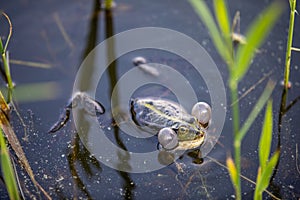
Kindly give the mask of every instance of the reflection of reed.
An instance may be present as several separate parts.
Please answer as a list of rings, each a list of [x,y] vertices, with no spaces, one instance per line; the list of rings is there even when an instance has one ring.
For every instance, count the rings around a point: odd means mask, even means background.
[[[73,180],[76,187],[74,187],[74,199],[77,199],[76,191],[78,188],[85,194],[88,199],[92,198],[83,181],[81,180],[76,168],[76,162],[80,162],[83,169],[88,176],[92,176],[93,174],[92,168],[93,169],[101,170],[101,165],[90,153],[82,144],[77,132],[75,136],[71,142],[71,149],[68,155],[68,160],[70,171],[72,175]],[[97,0],[94,0],[94,7],[93,11],[91,15],[90,24],[90,28],[89,33],[87,39],[86,47],[84,51],[82,61],[87,56],[92,49],[96,46],[97,38],[98,23],[101,4],[101,2]],[[83,130],[87,130],[86,132],[87,134],[90,124],[86,120],[84,116],[83,117],[83,112],[78,112],[78,119],[81,121],[80,125],[84,126]],[[91,87],[92,83],[87,79],[83,79],[79,85],[80,87],[80,91],[86,91]],[[83,72],[85,73],[83,77],[89,77],[93,74],[95,69],[92,66]]]
[[[277,131],[277,147],[276,147],[279,152],[281,152],[281,136],[283,124],[283,118],[288,111],[300,100],[300,96],[296,97],[291,103],[287,105],[288,89],[289,88],[284,87],[282,93],[281,97],[279,114],[278,118]],[[276,165],[272,175],[270,184],[272,189],[275,194],[275,195],[280,196],[280,187],[274,184],[274,179],[277,173],[279,164],[280,163],[280,159],[278,159],[278,161]]]
[[[107,51],[107,55],[108,59],[106,60],[114,60],[110,65],[108,69],[109,76],[110,80],[111,92],[110,97],[117,82],[117,76],[116,69],[117,63],[115,59],[115,47],[113,38],[110,40],[108,40]],[[125,145],[121,139],[119,135],[119,129],[116,125],[114,128],[114,135],[117,142],[117,144],[121,149],[125,150],[126,153],[122,153],[121,151],[117,151],[118,159],[121,162],[117,165],[124,167],[125,165],[129,170],[131,167],[129,163],[130,156]],[[134,189],[134,185],[132,179],[131,181],[130,175],[126,172],[121,171],[117,171],[120,175],[124,181],[123,187],[124,195],[124,199],[132,199],[132,190]],[[113,24],[113,14],[110,8],[105,10],[106,30],[106,38],[112,37],[114,33]],[[114,101],[113,105],[118,105],[118,100],[119,102],[118,96],[118,92],[116,92],[116,98],[110,100]]]
[[[78,188],[85,194],[88,199],[92,199],[91,196],[83,182],[80,178],[76,169],[76,161],[80,162],[81,165],[88,176],[92,176],[93,174],[92,166],[94,166],[97,170],[101,170],[101,168],[100,164],[97,160],[97,159],[90,155],[90,152],[82,145],[80,141],[81,141],[78,134],[77,133],[71,143],[71,147],[73,147],[72,149],[68,155],[67,160],[68,158],[69,168],[73,179],[77,187]],[[74,197],[76,193],[76,188],[74,188],[74,193],[75,191]]]

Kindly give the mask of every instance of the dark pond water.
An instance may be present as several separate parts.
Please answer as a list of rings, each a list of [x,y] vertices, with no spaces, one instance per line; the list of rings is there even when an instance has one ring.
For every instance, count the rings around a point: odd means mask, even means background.
[[[99,1],[49,1],[45,0],[39,1],[24,0],[13,2],[9,1],[1,2],[0,8],[9,15],[13,24],[13,35],[8,48],[10,53],[12,75],[16,84],[15,99],[18,110],[26,125],[27,133],[14,112],[11,120],[16,133],[22,144],[27,157],[38,181],[54,199],[88,198],[95,199],[225,199],[234,199],[234,193],[225,164],[226,156],[232,154],[232,127],[230,102],[226,104],[227,110],[225,123],[217,143],[204,159],[202,164],[194,164],[189,156],[185,155],[175,163],[156,171],[145,173],[131,173],[119,171],[108,167],[94,157],[85,147],[75,129],[73,120],[55,134],[49,134],[48,130],[57,120],[71,96],[76,74],[83,60],[95,46],[110,36],[130,29],[149,26],[173,29],[189,36],[201,44],[210,55],[216,64],[226,85],[228,75],[226,66],[215,50],[207,31],[187,1],[173,1],[169,0],[155,1],[140,0],[134,1],[117,1],[117,6],[111,13],[100,9]],[[106,128],[107,137],[114,143],[135,152],[146,152],[156,150],[157,138],[136,140],[110,125],[110,99],[112,90],[117,81],[127,72],[134,68],[132,57],[144,56],[148,61],[167,65],[177,70],[188,79],[198,98],[204,101],[210,102],[209,92],[202,77],[195,70],[192,65],[181,57],[165,51],[152,49],[140,49],[120,56],[103,74],[96,89],[96,99],[101,102],[107,111],[105,115],[99,116],[99,120]],[[279,113],[282,89],[279,83],[283,78],[283,71],[289,15],[287,8],[265,43],[259,50],[248,73],[240,84],[239,92],[241,96],[251,87],[263,79],[252,91],[239,101],[242,123],[244,122],[263,90],[268,79],[276,80],[277,84],[273,96],[274,127],[272,152],[278,143],[278,133]],[[300,177],[299,134],[300,105],[298,101],[283,117],[280,136],[282,150],[278,170],[268,190],[280,199],[298,199],[300,195]],[[255,180],[258,166],[258,153],[257,148],[264,114],[260,114],[242,143],[242,174],[249,179]],[[236,1],[228,2],[232,17],[238,9],[241,13],[241,33],[245,31],[252,20],[268,5],[269,1]],[[174,93],[166,88],[156,84],[148,84],[136,90],[132,97],[153,96],[176,100]],[[291,77],[292,86],[288,94],[288,102],[300,97],[300,84],[299,53],[294,52],[292,56]],[[18,166],[20,181],[27,198],[41,198],[24,170]],[[243,199],[252,199],[255,185],[242,178]],[[294,46],[300,47],[299,28],[299,20],[296,15]],[[3,181],[0,181],[0,199],[9,199]],[[5,38],[7,31],[6,22],[2,16],[0,30],[1,37]],[[41,67],[28,66],[25,62],[18,64],[18,61],[27,61],[45,64]],[[192,106],[187,97],[187,111]],[[272,199],[265,192],[263,198]],[[230,99],[227,86],[227,103]],[[209,132],[213,133],[215,129],[211,128]],[[171,79],[167,75],[164,80]]]

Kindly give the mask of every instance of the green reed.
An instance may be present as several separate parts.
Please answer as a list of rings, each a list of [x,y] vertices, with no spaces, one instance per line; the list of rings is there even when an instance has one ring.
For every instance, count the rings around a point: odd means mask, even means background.
[[[229,77],[228,84],[230,89],[232,106],[233,120],[234,144],[234,160],[229,157],[227,159],[227,167],[234,187],[236,192],[236,199],[241,199],[241,144],[244,137],[258,115],[268,100],[275,86],[275,82],[269,81],[269,82],[243,125],[241,126],[239,117],[240,113],[238,92],[238,85],[245,75],[249,68],[252,60],[254,57],[257,49],[261,46],[264,41],[282,12],[282,5],[278,2],[273,3],[259,15],[249,27],[245,36],[247,40],[245,44],[240,44],[235,48],[233,41],[235,23],[231,26],[226,2],[223,0],[213,0],[215,17],[218,24],[216,24],[213,16],[203,0],[189,0],[194,9],[208,29],[212,38],[212,40],[217,50],[223,59],[227,64],[229,72]],[[256,184],[255,199],[260,199],[262,191],[266,189],[269,183],[270,177],[279,157],[279,153],[275,153],[269,160],[270,152],[270,147],[272,136],[272,125],[268,124],[274,118],[270,114],[272,110],[271,102],[269,103],[266,110],[266,116],[261,138],[260,143],[268,146],[259,145],[259,154],[261,161]]]
[[[13,83],[10,72],[9,59],[9,52],[8,54],[7,49],[12,33],[12,25],[10,20],[8,16],[4,13],[1,14],[7,19],[7,20],[9,24],[9,31],[7,39],[5,45],[3,46],[2,40],[0,37],[0,49],[2,60],[4,67],[5,75],[7,79],[8,89],[8,104],[12,99],[12,95]]]
[[[104,5],[105,5],[105,9],[109,9],[108,10],[112,8],[114,3],[114,1],[112,0],[105,0]]]
[[[20,199],[18,191],[17,183],[13,167],[11,161],[8,149],[7,148],[3,133],[1,127],[0,129],[0,148],[1,166],[2,172],[7,190],[9,195],[10,199]]]
[[[5,109],[9,107],[6,103],[11,102],[12,98],[12,95],[13,83],[11,78],[9,62],[9,55],[7,51],[8,44],[12,33],[12,27],[11,22],[8,16],[4,13],[1,14],[5,16],[8,22],[10,27],[8,36],[5,45],[3,46],[2,40],[0,37],[0,50],[6,78],[7,78],[8,90],[8,99],[9,100],[5,101],[1,91],[0,92],[1,111],[0,116],[0,122],[1,126],[0,131],[0,146],[1,166],[2,172],[6,186],[10,199],[20,199],[15,175],[11,160],[2,129],[5,125],[5,123],[3,120],[4,117],[6,119]]]
[[[293,33],[294,27],[294,23],[296,8],[296,0],[289,0],[290,6],[290,18],[289,25],[288,38],[287,42],[286,59],[285,65],[284,82],[284,87],[287,88],[288,88],[289,83],[290,65],[291,55],[292,47]]]

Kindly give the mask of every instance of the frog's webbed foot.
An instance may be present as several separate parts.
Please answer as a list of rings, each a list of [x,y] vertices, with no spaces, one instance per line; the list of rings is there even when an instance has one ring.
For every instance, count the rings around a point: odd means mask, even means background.
[[[79,106],[83,107],[84,111],[91,115],[104,114],[105,110],[101,103],[93,99],[85,93],[81,92],[77,92],[71,99],[68,104],[64,109],[64,113],[61,113],[59,120],[52,126],[48,132],[50,133],[54,133],[61,129],[69,121],[71,112],[72,109]]]
[[[202,155],[200,149],[197,149],[193,150],[187,153],[187,155],[193,159],[193,163],[196,164],[202,164],[204,160],[203,161]]]

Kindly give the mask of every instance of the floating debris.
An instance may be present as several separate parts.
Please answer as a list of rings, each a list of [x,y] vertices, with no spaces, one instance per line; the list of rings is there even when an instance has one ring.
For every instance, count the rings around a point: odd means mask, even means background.
[[[141,57],[135,57],[132,61],[134,65],[138,67],[145,72],[151,75],[156,77],[160,74],[158,70],[152,66],[148,64],[147,63],[146,65],[147,61],[145,58]]]
[[[138,66],[142,64],[146,64],[147,60],[143,57],[139,57],[141,56],[133,58],[133,60],[132,61],[135,66]]]
[[[241,45],[247,44],[247,41],[245,36],[239,33],[237,33],[233,32],[231,35],[231,36],[233,43],[238,44],[243,44]]]
[[[156,77],[159,76],[160,73],[159,72],[157,69],[149,65],[145,64],[140,64],[142,65],[138,65],[139,68],[145,72],[151,75]]]
[[[234,17],[233,22],[231,37],[233,43],[236,44],[241,44],[243,45],[247,43],[246,37],[240,33],[240,13],[241,12],[237,11]]]

